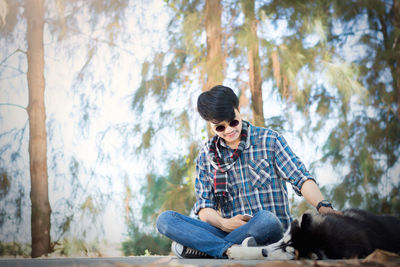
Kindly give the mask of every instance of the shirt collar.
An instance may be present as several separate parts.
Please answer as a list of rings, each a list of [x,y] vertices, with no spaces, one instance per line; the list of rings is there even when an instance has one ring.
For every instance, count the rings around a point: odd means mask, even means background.
[[[245,149],[248,149],[250,147],[251,143],[251,140],[250,142],[251,138],[250,137],[252,133],[251,134],[252,128],[251,122],[250,124],[248,121],[248,131],[247,129],[248,133],[246,143]]]

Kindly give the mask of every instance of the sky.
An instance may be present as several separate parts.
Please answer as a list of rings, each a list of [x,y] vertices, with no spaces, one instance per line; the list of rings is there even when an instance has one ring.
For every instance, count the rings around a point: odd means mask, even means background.
[[[106,239],[112,242],[119,242],[126,237],[123,205],[125,176],[134,193],[139,195],[138,190],[143,182],[146,165],[139,161],[132,155],[121,153],[121,147],[127,146],[132,148],[139,144],[126,142],[116,128],[129,128],[138,120],[145,119],[136,117],[131,108],[132,95],[140,83],[141,62],[151,57],[152,49],[160,49],[164,44],[153,40],[163,40],[164,30],[168,16],[163,10],[163,1],[153,1],[151,8],[147,10],[147,21],[142,21],[144,28],[152,28],[151,34],[145,35],[139,33],[140,29],[130,28],[129,42],[118,41],[118,47],[111,48],[105,44],[100,45],[89,66],[83,80],[79,80],[79,72],[86,63],[87,57],[87,47],[90,47],[89,28],[85,34],[73,36],[59,43],[46,27],[44,39],[45,46],[46,82],[45,97],[48,133],[49,196],[53,211],[62,213],[64,202],[73,195],[68,183],[74,178],[71,172],[71,162],[77,162],[76,176],[81,188],[77,203],[83,202],[88,195],[112,194],[98,227],[104,230]],[[27,69],[26,60],[23,53],[16,53],[8,59],[2,69],[0,84],[1,90],[0,103],[10,103],[25,107],[28,103],[28,94],[25,73]],[[27,122],[27,114],[24,109],[14,106],[0,106],[0,132],[23,128]],[[29,205],[29,161],[27,147],[28,131],[25,131],[23,145],[20,157],[16,162],[16,168],[23,171],[21,178],[26,186],[24,214],[30,214]],[[266,118],[281,114],[283,106],[277,96],[272,93],[272,83],[264,83],[264,113]],[[313,144],[298,141],[295,131],[284,136],[307,165],[315,158]],[[1,60],[17,49],[26,50],[23,25],[21,25],[13,44],[8,44],[6,53],[2,50]],[[317,172],[321,184],[328,184],[336,179],[334,173],[329,167]],[[80,222],[89,218],[84,214],[78,217],[72,227],[71,233],[78,236],[82,234]],[[173,150],[179,147],[176,143],[167,141],[179,139],[165,136],[164,149]],[[26,215],[24,226],[22,237],[29,237],[30,226]],[[278,35],[286,25],[282,24],[277,28],[269,28],[270,35]],[[180,106],[187,105],[184,98],[171,102],[179,110]],[[149,101],[144,116],[150,116],[155,107]],[[85,107],[90,107],[86,124],[81,124],[86,112]],[[95,238],[98,232],[87,233],[87,239]],[[92,37],[103,38],[100,30],[93,33]],[[164,150],[155,151],[154,159],[160,157]],[[137,197],[134,209],[139,209],[141,199]],[[127,25],[134,25],[137,19],[132,16],[132,21]],[[199,121],[196,130],[204,126]],[[9,225],[8,231],[15,231],[14,227]],[[11,154],[2,154],[1,157],[11,157]],[[141,139],[129,137],[129,141]],[[9,139],[2,139],[2,142],[9,142]],[[76,211],[77,206],[68,213]],[[120,55],[114,59],[115,53]],[[97,148],[100,143],[101,151]]]
[[[146,172],[145,166],[132,155],[128,156],[117,151],[125,144],[122,137],[114,128],[131,126],[136,121],[142,119],[136,117],[131,109],[132,94],[140,82],[141,62],[151,56],[150,52],[158,43],[153,39],[158,33],[159,39],[165,25],[166,13],[162,11],[163,1],[153,1],[146,13],[146,21],[142,21],[144,27],[151,25],[153,35],[139,35],[140,28],[130,28],[129,42],[118,41],[120,46],[112,49],[105,44],[100,44],[96,56],[92,59],[89,73],[82,82],[77,78],[80,70],[85,64],[87,57],[87,47],[91,45],[89,39],[83,34],[71,37],[61,42],[57,42],[57,37],[50,34],[46,26],[44,39],[45,47],[45,83],[46,81],[45,98],[48,141],[49,196],[53,211],[59,211],[63,206],[62,202],[71,197],[71,189],[68,184],[71,179],[71,157],[79,163],[77,176],[81,189],[78,202],[82,202],[87,195],[111,194],[111,198],[104,213],[102,227],[105,231],[105,238],[112,242],[121,241],[126,230],[123,213],[124,177],[128,177],[130,187],[137,194]],[[27,63],[23,53],[15,53],[7,59],[1,68],[0,88],[0,103],[14,105],[0,105],[0,133],[23,128],[27,122],[27,113],[22,107],[28,106],[28,93],[26,79]],[[0,155],[8,163],[8,167],[15,165],[15,169],[22,171],[20,178],[25,186],[24,226],[19,237],[29,237],[30,227],[28,221],[30,217],[29,200],[29,158],[27,149],[29,130],[23,134],[23,143],[20,155],[16,162],[11,161],[11,149]],[[0,62],[17,49],[26,50],[26,42],[24,34],[24,25],[21,25],[13,44],[7,43],[7,49],[1,50]],[[70,232],[79,235],[81,229],[80,220],[88,217],[83,216],[77,219]],[[87,105],[91,109],[85,127],[82,123]],[[2,145],[11,142],[15,147],[16,143],[11,137],[1,139]],[[130,10],[131,20],[127,25],[134,25],[136,21],[134,10]],[[11,224],[5,227],[8,232],[15,232],[15,227]],[[97,233],[88,233],[88,239],[96,237]],[[94,33],[91,37],[101,37],[102,33]],[[115,54],[120,54],[116,61],[111,60]],[[97,144],[101,144],[102,152],[98,150]],[[128,144],[133,147],[138,144]]]
[[[80,71],[85,65],[89,48],[93,45],[91,38],[104,38],[101,28],[93,33],[89,31],[71,37],[61,42],[46,27],[45,36],[46,89],[45,94],[48,138],[49,193],[53,211],[62,214],[66,200],[74,200],[81,204],[89,194],[101,200],[103,194],[108,196],[105,213],[99,215],[102,220],[96,221],[97,226],[104,229],[104,238],[111,242],[120,242],[126,238],[126,230],[124,214],[125,181],[131,187],[135,195],[132,208],[138,213],[143,197],[139,196],[139,190],[148,167],[134,155],[134,149],[139,143],[140,137],[132,136],[129,130],[139,121],[153,118],[152,110],[157,108],[155,102],[149,101],[143,116],[139,117],[132,112],[131,105],[133,93],[140,83],[141,62],[151,57],[152,50],[165,47],[165,28],[168,14],[164,9],[164,2],[155,0],[150,3],[151,8],[146,9],[146,19],[142,21],[143,28],[152,30],[147,34],[141,34],[140,28],[134,26],[137,21],[133,5],[129,10],[127,16],[129,26],[127,39],[116,39],[117,46],[111,48],[106,44],[99,44],[95,55],[86,69],[83,79],[79,79]],[[23,23],[19,28],[14,42],[1,41],[0,60],[7,59],[0,67],[0,103],[16,105],[0,105],[0,133],[23,128],[27,122],[27,112],[22,108],[28,105],[28,95],[26,79],[26,56],[22,53],[18,52],[7,58],[11,54],[18,49],[27,50]],[[24,133],[20,156],[12,162],[12,149],[0,155],[4,161],[8,162],[11,170],[20,171],[19,179],[26,185],[23,214],[25,214],[21,237],[29,237],[30,228],[28,220],[30,216],[29,185],[28,129]],[[285,133],[285,137],[292,148],[307,166],[322,155],[320,149],[322,141],[326,139],[328,131],[319,135],[317,144],[307,139],[299,140],[297,132],[303,124],[300,114],[291,132]],[[271,82],[263,82],[264,113],[266,118],[281,115],[284,110],[281,99],[274,93]],[[154,165],[162,155],[164,149],[180,153],[177,136],[164,131],[160,150],[154,152]],[[320,185],[329,185],[337,180],[337,173],[328,165],[324,165],[316,169],[315,174]],[[72,225],[71,234],[77,236],[82,235],[82,221],[86,226],[91,224],[88,214],[79,214]],[[279,38],[279,34],[284,32],[285,24],[281,23],[276,27],[266,28],[272,38]],[[172,98],[170,105],[178,112],[181,107],[188,104],[184,98]],[[202,140],[200,129],[205,125],[198,116],[194,121],[198,140]],[[0,140],[0,148],[11,141],[14,150],[19,143],[11,140],[11,135]],[[76,196],[71,192],[70,181],[79,184],[80,191]],[[86,239],[96,238],[98,234],[95,228],[92,232],[88,231]],[[6,231],[11,232],[16,231],[15,226],[8,224]],[[77,211],[79,207],[67,210],[66,216]],[[393,174],[400,173],[399,165],[392,170]],[[198,97],[193,95],[193,101]]]

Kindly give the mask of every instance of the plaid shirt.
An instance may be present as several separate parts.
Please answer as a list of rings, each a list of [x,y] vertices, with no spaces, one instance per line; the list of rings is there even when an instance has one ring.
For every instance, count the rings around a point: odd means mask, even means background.
[[[229,200],[232,204],[232,209],[229,211],[222,209],[221,213],[223,217],[229,218],[239,214],[253,214],[260,210],[267,210],[275,214],[280,220],[286,230],[292,220],[289,209],[289,203],[286,185],[286,182],[290,182],[295,192],[301,196],[301,187],[306,180],[311,179],[315,181],[299,158],[293,153],[283,136],[272,130],[264,128],[256,127],[250,124],[248,136],[245,149],[234,165],[228,172],[228,182]],[[196,167],[197,175],[195,182],[196,202],[193,209],[194,213],[197,215],[201,208],[211,208],[215,209],[213,178],[214,169],[209,160],[208,150],[209,144],[208,141],[201,151],[197,161]],[[224,140],[220,138],[222,156],[231,155],[234,151],[225,144]]]

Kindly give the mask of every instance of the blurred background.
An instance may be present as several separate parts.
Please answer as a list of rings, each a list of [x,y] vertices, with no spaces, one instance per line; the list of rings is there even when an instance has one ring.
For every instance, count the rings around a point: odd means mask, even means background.
[[[170,254],[170,241],[156,233],[155,220],[162,211],[170,209],[189,214],[194,202],[195,160],[202,145],[209,137],[207,126],[195,110],[198,94],[218,84],[223,84],[232,88],[239,97],[241,114],[254,124],[271,128],[283,134],[295,152],[304,162],[336,209],[355,207],[381,213],[400,214],[400,0],[309,1],[275,0],[256,1],[252,0],[130,0],[0,0],[0,255],[9,257],[68,256],[161,255]],[[294,218],[310,207],[290,189],[291,207]]]

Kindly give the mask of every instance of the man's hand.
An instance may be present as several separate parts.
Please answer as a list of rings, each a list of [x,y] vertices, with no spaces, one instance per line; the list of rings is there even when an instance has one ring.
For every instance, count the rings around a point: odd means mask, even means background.
[[[321,214],[326,214],[330,213],[340,215],[342,215],[342,212],[340,211],[335,210],[329,207],[325,207],[323,206],[319,208],[318,212]]]
[[[301,191],[302,194],[309,204],[310,204],[316,208],[318,204],[321,200],[325,199],[324,198],[316,183],[312,180],[306,180],[302,186]],[[321,214],[333,213],[334,214],[342,215],[342,212],[338,211],[335,210],[329,207],[327,207],[321,206],[318,211]]]
[[[231,232],[237,228],[247,223],[248,219],[249,218],[246,219],[244,215],[237,215],[231,218],[224,218],[215,210],[211,208],[202,208],[199,212],[199,216],[201,220],[206,222],[226,232]]]
[[[243,215],[237,215],[233,217],[228,219],[228,218],[223,219],[221,227],[221,231],[222,230],[226,232],[231,232],[237,228],[247,223]]]

